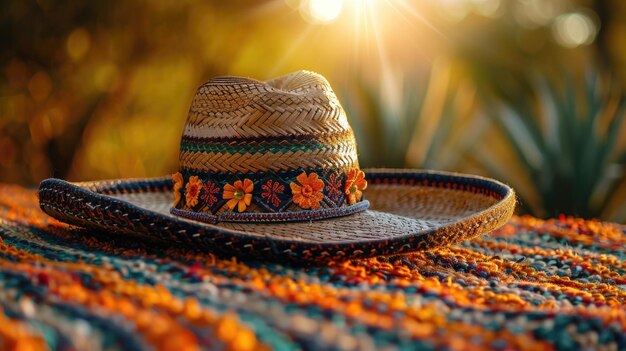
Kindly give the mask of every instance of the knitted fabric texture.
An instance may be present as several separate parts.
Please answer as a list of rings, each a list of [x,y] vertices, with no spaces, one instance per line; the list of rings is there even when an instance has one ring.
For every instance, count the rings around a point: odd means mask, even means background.
[[[118,350],[299,350],[303,349],[372,350],[436,350],[535,350],[626,349],[626,233],[622,225],[570,218],[546,220],[518,216],[494,233],[447,248],[377,258],[329,261],[325,264],[305,266],[221,258],[197,249],[144,241],[130,235],[86,230],[60,223],[39,211],[35,192],[14,186],[0,186],[0,349]]]

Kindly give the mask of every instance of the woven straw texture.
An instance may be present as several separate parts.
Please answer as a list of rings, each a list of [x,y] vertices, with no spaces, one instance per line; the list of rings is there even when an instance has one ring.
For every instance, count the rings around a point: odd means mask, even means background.
[[[160,244],[113,232],[82,229],[58,222],[40,211],[35,192],[12,186],[0,186],[0,350],[162,350],[435,350],[625,350],[626,342],[626,228],[615,224],[567,218],[544,221],[529,217],[515,218],[489,235],[446,248],[385,257],[348,260],[335,259],[320,265],[285,264],[217,257],[202,248]]]
[[[499,201],[495,198],[480,194],[460,193],[447,189],[433,189],[402,185],[372,186],[368,191],[368,199],[377,205],[370,211],[336,219],[302,223],[233,223],[225,222],[218,224],[223,228],[250,233],[250,235],[269,236],[306,242],[341,242],[401,237],[411,233],[417,233],[441,227],[449,223],[453,223],[494,205]],[[145,192],[115,195],[114,198],[119,199],[149,210],[168,216],[172,197],[168,192]],[[303,231],[302,227],[308,227],[308,231]],[[404,216],[396,216],[400,212]]]
[[[94,182],[75,185],[57,180],[47,180],[41,183],[39,195],[42,208],[54,217],[73,224],[122,233],[142,233],[147,237],[204,248],[209,251],[225,255],[236,254],[245,257],[260,257],[284,260],[324,260],[341,257],[365,257],[421,250],[453,244],[488,232],[504,224],[512,214],[515,204],[515,195],[510,188],[498,182],[484,178],[450,173],[382,169],[368,171],[368,197],[372,204],[372,210],[337,218],[303,222],[275,223],[237,223],[221,222],[215,225],[179,218],[168,213],[172,199],[172,182],[168,179],[158,179]]]
[[[309,71],[300,71],[292,74],[264,82],[238,77],[221,77],[212,79],[199,88],[191,104],[184,135],[197,138],[243,138],[319,134],[340,134],[350,130],[345,114],[326,79],[320,75]]]
[[[362,200],[360,189],[357,197],[349,198],[343,193],[350,187],[349,174],[359,171],[355,139],[345,113],[326,79],[320,75],[309,71],[299,71],[265,82],[237,77],[219,77],[210,80],[199,87],[192,101],[181,141],[179,158],[180,164],[179,172],[175,176],[178,182],[174,191],[181,194],[172,201],[176,209],[175,214],[196,219],[195,213],[209,214],[209,222],[216,222],[215,214],[227,212],[220,220],[239,218],[248,221],[261,216],[233,215],[233,213],[282,213],[281,218],[298,219],[285,213],[331,209],[325,218],[346,214],[346,208]],[[291,184],[306,187],[307,178],[296,178],[301,175],[313,176],[317,187],[314,194],[305,196],[310,201],[295,193],[293,198]],[[348,213],[360,212],[366,207],[356,205]],[[236,190],[239,198],[248,197],[240,202],[233,198]],[[365,190],[366,184],[360,184],[361,190]],[[246,180],[246,186],[237,184]],[[197,196],[203,190],[205,196]],[[230,196],[225,190],[230,188]]]

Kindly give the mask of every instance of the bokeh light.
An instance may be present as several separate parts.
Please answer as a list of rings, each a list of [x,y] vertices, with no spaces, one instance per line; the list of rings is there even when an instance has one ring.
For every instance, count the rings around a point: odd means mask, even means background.
[[[437,2],[440,7],[443,16],[454,22],[459,22],[465,19],[471,12],[487,17],[497,17],[501,15],[503,8],[501,0],[439,0]]]
[[[555,39],[561,46],[572,48],[583,45],[587,45],[592,43],[597,33],[597,28],[593,20],[587,15],[581,12],[577,12],[575,13],[569,13],[558,16],[554,21],[553,32]]]
[[[525,28],[532,29],[550,24],[553,19],[565,11],[571,6],[568,0],[552,0],[548,1],[544,0],[519,0],[513,4],[515,4],[513,14],[518,23]]]
[[[89,33],[85,29],[79,28],[71,32],[67,39],[66,48],[69,55],[73,60],[77,61],[83,58],[83,57],[88,51],[90,47],[90,40]]]

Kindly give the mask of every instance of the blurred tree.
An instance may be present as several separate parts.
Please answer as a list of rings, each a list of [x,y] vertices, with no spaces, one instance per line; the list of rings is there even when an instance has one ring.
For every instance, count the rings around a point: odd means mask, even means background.
[[[141,176],[175,166],[175,156],[164,159],[148,155],[163,155],[164,149],[155,144],[144,152],[148,159],[156,160],[157,167],[150,169],[150,164],[137,158],[124,157],[123,153],[136,148],[141,153],[140,147],[153,139],[146,132],[151,120],[179,120],[183,118],[188,96],[203,77],[211,76],[225,71],[225,61],[213,57],[207,62],[202,57],[211,51],[198,51],[195,43],[205,41],[204,28],[188,28],[198,24],[189,22],[194,6],[189,2],[165,3],[113,1],[109,2],[72,2],[62,5],[52,0],[36,1],[5,1],[0,6],[0,39],[3,43],[0,58],[3,76],[0,92],[3,97],[0,125],[2,146],[13,151],[0,157],[3,179],[30,185],[47,176],[79,179],[92,176],[101,177],[120,175],[110,165],[115,162],[130,175]],[[222,4],[212,4],[201,7],[207,21],[217,16],[213,9],[226,6]],[[152,125],[154,133],[182,122]],[[128,131],[134,141],[124,145],[115,142],[115,138],[125,138]],[[165,146],[173,150],[175,132],[162,141],[171,141]],[[109,152],[97,152],[99,143],[108,144]],[[168,111],[168,105],[177,100],[175,111]],[[112,171],[103,171],[101,162],[106,162]],[[179,27],[181,32],[170,30]]]

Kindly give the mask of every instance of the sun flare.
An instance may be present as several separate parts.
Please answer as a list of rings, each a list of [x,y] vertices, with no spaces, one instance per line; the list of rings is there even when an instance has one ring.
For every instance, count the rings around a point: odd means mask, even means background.
[[[308,5],[308,10],[311,17],[316,21],[322,23],[328,23],[334,21],[338,17],[341,12],[343,5],[343,0],[309,0]]]
[[[329,37],[329,42],[336,42],[341,51],[353,59],[347,67],[370,77],[377,77],[380,82],[381,95],[388,101],[390,106],[399,106],[401,99],[404,72],[398,69],[390,60],[390,56],[402,50],[407,41],[415,38],[405,38],[406,29],[428,31],[434,33],[438,40],[446,37],[431,22],[429,18],[417,4],[408,0],[284,0],[287,5],[298,12],[309,25],[306,30],[300,32],[289,49],[284,52],[283,58],[276,61],[271,71],[280,72],[288,58],[298,49],[305,45],[311,37],[320,33],[335,33]]]

